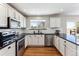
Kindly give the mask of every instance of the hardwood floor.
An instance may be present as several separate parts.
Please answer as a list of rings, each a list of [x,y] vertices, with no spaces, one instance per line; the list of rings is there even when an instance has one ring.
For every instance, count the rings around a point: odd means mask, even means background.
[[[25,51],[24,55],[22,56],[61,56],[61,55],[57,50],[55,47],[28,47]]]

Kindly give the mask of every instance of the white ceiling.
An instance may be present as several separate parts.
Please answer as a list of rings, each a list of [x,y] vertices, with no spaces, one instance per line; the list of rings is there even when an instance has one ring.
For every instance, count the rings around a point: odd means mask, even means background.
[[[12,3],[10,4],[18,10],[25,15],[49,15],[63,13],[69,15],[79,15],[79,4],[77,3]]]

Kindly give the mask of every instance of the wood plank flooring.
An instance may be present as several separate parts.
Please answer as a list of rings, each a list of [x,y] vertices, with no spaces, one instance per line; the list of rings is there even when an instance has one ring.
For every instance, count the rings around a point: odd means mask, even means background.
[[[61,55],[57,50],[55,47],[28,47],[25,51],[23,56],[61,56]]]

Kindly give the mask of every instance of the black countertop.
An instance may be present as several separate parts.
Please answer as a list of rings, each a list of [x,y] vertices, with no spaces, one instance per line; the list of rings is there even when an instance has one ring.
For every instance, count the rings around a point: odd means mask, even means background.
[[[54,33],[34,33],[36,34],[32,33],[24,33],[27,35],[54,35]]]
[[[55,35],[61,38],[74,44],[79,45],[79,43],[75,40],[77,40],[76,36],[72,35],[68,35],[63,33],[60,33],[60,35],[56,35],[55,33],[39,33],[41,34],[35,33],[37,34],[31,33],[26,33],[26,35]]]
[[[79,45],[79,43],[76,41],[77,39],[75,35],[71,35],[63,34],[59,34],[61,35],[56,35],[59,37],[70,42],[74,44]]]
[[[27,35],[24,33],[20,34],[15,36],[15,41],[21,40],[20,39],[25,37]]]
[[[26,35],[55,35],[61,38],[74,44],[79,45],[79,43],[75,40],[77,40],[76,36],[72,35],[68,35],[63,33],[60,33],[60,35],[56,35],[55,33],[41,33],[43,34],[39,33],[41,34],[35,33],[37,34],[31,33],[26,33]]]

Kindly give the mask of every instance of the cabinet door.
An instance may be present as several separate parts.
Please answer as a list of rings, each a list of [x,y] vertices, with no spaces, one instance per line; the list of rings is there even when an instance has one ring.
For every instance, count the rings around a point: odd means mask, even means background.
[[[79,56],[79,46],[77,46],[77,56]]]
[[[25,36],[25,49],[27,47],[28,43],[28,38],[29,37]]]
[[[15,56],[15,51],[16,53],[15,48],[15,42],[13,43],[12,44],[8,46],[8,50],[7,54],[10,56]]]
[[[29,35],[26,36],[27,41],[27,45],[29,45],[29,40],[30,42],[29,37]]]
[[[36,39],[34,38],[36,38],[35,35],[31,35],[31,45],[35,45],[35,43]]]
[[[39,35],[39,36],[38,40],[39,38],[38,42],[39,40],[39,45],[44,46],[44,35]]]
[[[76,56],[76,50],[71,48],[72,47],[66,46],[66,56]]]
[[[20,16],[19,12],[15,10],[15,17],[17,21],[20,21]]]
[[[3,4],[0,4],[0,24],[1,22],[0,27],[7,27],[7,6]]]
[[[15,43],[12,43],[12,44],[0,50],[0,56],[15,56]]]
[[[60,20],[62,20],[58,17],[50,17],[50,27],[62,27],[60,26],[61,24]]]
[[[57,49],[59,50],[59,43],[60,45],[59,41],[59,38],[60,37],[56,36],[55,43]]]
[[[8,6],[8,13],[10,14],[8,14],[10,18],[15,19],[15,11],[12,7]]]
[[[32,44],[31,35],[28,35],[28,45],[31,45]]]
[[[76,56],[76,50],[77,52],[76,45],[67,41],[66,42],[66,56]]]
[[[37,46],[38,44],[38,35],[31,35],[33,36],[32,39],[32,45],[33,45]]]
[[[23,28],[24,28],[24,20],[22,15],[20,15],[20,27]]]
[[[26,18],[24,16],[24,28],[26,28]]]
[[[55,23],[55,19],[52,17],[50,17],[50,27],[55,27],[56,21]]]
[[[56,41],[57,37],[58,36],[54,36],[54,38],[53,43],[56,48],[57,42],[56,44],[57,39]]]
[[[55,19],[55,24],[56,22],[55,26],[57,27],[61,27],[61,21],[60,23],[61,19],[59,17]]]
[[[59,50],[62,55],[65,55],[65,48],[64,44],[65,40],[61,38],[60,37],[60,41],[58,42],[60,42],[59,46]]]

